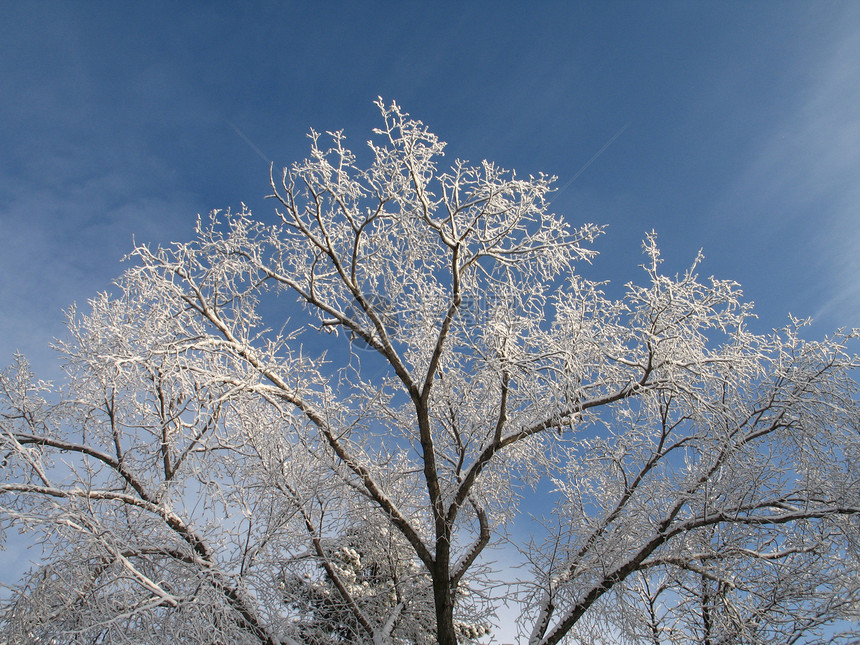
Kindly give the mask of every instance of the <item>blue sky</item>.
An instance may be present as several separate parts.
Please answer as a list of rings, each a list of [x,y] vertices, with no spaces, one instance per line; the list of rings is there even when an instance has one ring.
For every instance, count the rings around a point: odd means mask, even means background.
[[[396,100],[448,142],[450,158],[489,159],[524,173],[543,171],[558,175],[563,186],[620,131],[624,130],[553,202],[575,224],[587,221],[610,224],[592,274],[620,283],[637,276],[642,234],[656,228],[670,269],[679,270],[703,247],[707,260],[701,272],[737,280],[757,304],[764,328],[781,325],[787,313],[815,317],[821,332],[842,326],[860,326],[860,289],[857,284],[860,221],[860,5],[853,3],[682,2],[500,3],[157,3],[7,3],[0,17],[0,232],[0,355],[24,350],[41,370],[50,371],[49,339],[62,333],[61,309],[109,287],[133,238],[158,244],[189,238],[196,214],[244,203],[267,215],[267,159],[283,166],[307,154],[307,129],[343,129],[359,149],[377,120],[374,97]]]
[[[489,159],[524,174],[546,171],[568,185],[552,202],[574,224],[591,221],[610,225],[590,275],[622,283],[637,276],[641,238],[650,229],[658,231],[669,271],[682,270],[702,247],[707,258],[701,273],[737,280],[758,307],[762,329],[782,325],[788,313],[816,317],[815,333],[860,324],[860,3],[810,2],[497,2],[342,2],[219,3],[97,2],[4,3],[0,18],[0,355],[7,364],[16,349],[28,354],[41,375],[54,375],[48,343],[63,332],[61,309],[109,288],[134,238],[155,244],[189,239],[197,213],[244,204],[268,215],[268,161],[282,167],[307,155],[307,129],[344,129],[354,148],[361,149],[377,119],[374,97],[397,101],[449,143],[449,158]]]

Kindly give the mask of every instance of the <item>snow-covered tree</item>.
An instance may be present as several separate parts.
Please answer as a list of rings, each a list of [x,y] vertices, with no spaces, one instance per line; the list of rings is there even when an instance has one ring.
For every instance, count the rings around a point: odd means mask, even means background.
[[[575,229],[548,208],[552,177],[521,178],[488,162],[440,167],[444,144],[418,121],[379,100],[383,123],[370,143],[370,162],[361,165],[340,132],[311,135],[311,156],[271,179],[277,219],[256,219],[249,211],[216,213],[198,223],[195,240],[165,248],[137,247],[115,294],[96,297],[87,313],[70,312],[68,339],[59,345],[69,379],[56,387],[34,380],[22,358],[2,376],[2,527],[39,534],[45,557],[6,600],[2,623],[6,642],[340,642],[452,644],[480,637],[498,601],[520,599],[523,636],[535,644],[608,639],[671,643],[677,633],[694,634],[703,642],[754,642],[799,606],[804,612],[789,629],[811,630],[835,620],[856,619],[860,425],[853,372],[860,363],[846,348],[857,332],[804,341],[802,320],[762,335],[749,330],[752,310],[733,281],[698,278],[698,257],[686,273],[664,275],[654,234],[645,237],[644,280],[614,299],[576,268],[596,255],[590,244],[603,230],[590,223]],[[533,576],[500,585],[486,547],[512,540],[525,503],[545,505],[548,494],[557,502],[550,522],[519,546]]]
[[[860,619],[860,591],[857,580],[858,550],[845,551],[846,536],[842,533],[818,535],[788,530],[761,543],[759,538],[733,526],[724,531],[709,527],[689,536],[691,542],[700,541],[696,557],[664,562],[639,572],[613,590],[610,602],[615,602],[615,638],[607,642],[649,643],[653,645],[697,643],[703,645],[776,644],[857,642]]]

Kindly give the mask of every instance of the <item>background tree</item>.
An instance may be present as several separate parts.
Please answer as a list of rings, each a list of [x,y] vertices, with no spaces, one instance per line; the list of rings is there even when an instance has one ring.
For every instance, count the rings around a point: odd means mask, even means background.
[[[361,637],[361,630],[350,607],[344,603],[343,594],[338,591],[337,584],[345,584],[352,599],[370,616],[395,616],[390,637],[396,642],[430,644],[435,642],[435,616],[429,576],[415,559],[409,545],[386,523],[372,523],[364,516],[326,543],[327,561],[312,556],[306,560],[296,558],[286,565],[284,573],[285,596],[296,615],[295,622],[299,627],[302,642],[315,643],[353,642]],[[466,643],[491,632],[486,624],[458,622],[455,627],[459,638]],[[466,582],[459,590],[460,605],[471,603],[469,586]],[[480,613],[474,606],[470,612],[473,616]],[[338,580],[334,580],[332,571],[336,572]]]
[[[551,177],[520,178],[488,162],[436,167],[445,144],[397,106],[378,102],[383,121],[364,167],[336,131],[328,148],[313,131],[311,156],[271,181],[279,207],[275,223],[254,219],[249,211],[213,215],[198,224],[196,240],[156,250],[140,245],[115,297],[99,296],[88,315],[70,315],[70,340],[61,346],[70,380],[50,401],[22,363],[3,377],[5,481],[0,487],[5,523],[42,531],[47,558],[10,599],[3,618],[8,640],[57,639],[291,643],[314,632],[338,642],[422,642],[415,626],[426,624],[438,644],[472,638],[498,598],[520,592],[523,630],[532,644],[588,639],[592,629],[638,637],[642,616],[615,602],[665,570],[676,598],[705,634],[726,633],[736,571],[750,597],[786,593],[771,576],[744,576],[767,563],[820,580],[855,580],[854,535],[859,508],[860,421],[852,372],[859,361],[845,349],[854,331],[814,342],[801,339],[802,321],[762,336],[748,329],[752,311],[733,282],[698,278],[696,266],[677,276],[662,275],[655,235],[645,238],[645,285],[630,284],[617,300],[575,269],[596,255],[589,245],[602,231],[591,223],[574,230],[547,206]],[[531,580],[502,592],[483,571],[486,547],[519,517],[519,500],[543,492],[550,481],[557,505],[546,535],[520,547],[534,571]],[[814,607],[826,622],[852,614],[827,593]],[[286,319],[280,293],[298,296],[308,314]],[[682,605],[693,588],[687,573],[700,578],[699,606]],[[351,541],[369,526],[391,542]],[[784,610],[755,605],[771,619]],[[432,597],[431,620],[418,607]]]

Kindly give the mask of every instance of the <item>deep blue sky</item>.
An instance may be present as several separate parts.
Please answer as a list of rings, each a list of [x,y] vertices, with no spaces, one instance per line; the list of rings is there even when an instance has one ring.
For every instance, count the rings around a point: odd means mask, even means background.
[[[307,154],[306,130],[345,129],[355,148],[362,147],[377,119],[374,97],[396,100],[446,141],[450,158],[489,159],[524,173],[546,171],[566,183],[623,127],[623,132],[553,203],[574,224],[588,220],[611,225],[592,275],[623,282],[636,276],[640,239],[651,228],[658,230],[669,268],[681,269],[702,246],[708,259],[701,272],[739,281],[758,304],[764,327],[781,325],[787,313],[816,317],[821,332],[840,326],[860,326],[860,291],[856,282],[860,228],[860,3],[722,2],[495,3],[218,3],[96,2],[6,3],[0,14],[0,356],[21,349],[45,370],[49,338],[62,333],[60,309],[108,288],[133,240],[161,243],[189,238],[196,214],[245,203],[264,215],[273,209],[266,201],[268,158],[281,167]]]

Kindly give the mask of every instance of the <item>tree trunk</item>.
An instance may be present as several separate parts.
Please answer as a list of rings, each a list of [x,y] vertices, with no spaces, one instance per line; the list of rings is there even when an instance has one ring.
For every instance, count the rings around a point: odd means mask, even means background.
[[[435,571],[433,577],[433,586],[436,615],[437,637],[437,645],[458,645],[454,623],[454,594],[451,588],[448,567],[441,571]]]

